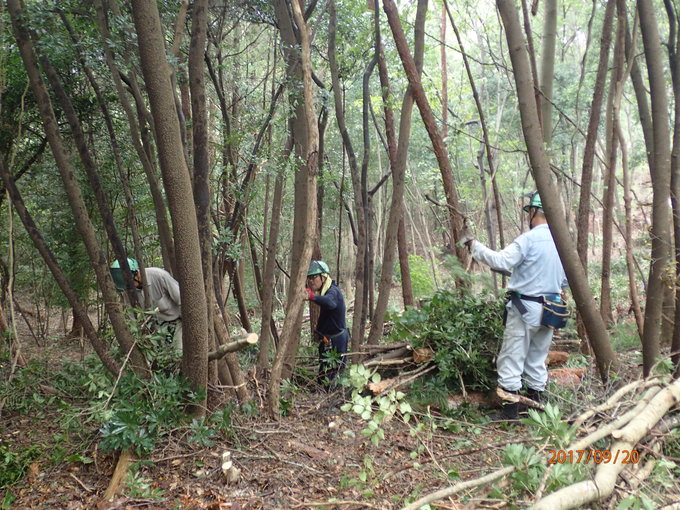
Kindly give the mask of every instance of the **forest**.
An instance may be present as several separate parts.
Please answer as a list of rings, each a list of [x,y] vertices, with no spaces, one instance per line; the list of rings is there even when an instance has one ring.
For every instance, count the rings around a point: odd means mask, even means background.
[[[170,0],[2,0],[0,15],[0,508],[119,509],[478,509],[680,509],[680,155],[680,4],[675,0]],[[528,235],[537,235],[536,217],[548,223],[554,262],[569,283],[561,298],[570,316],[562,329],[539,328],[547,342],[537,370],[548,377],[545,390],[532,386],[527,360],[523,390],[504,387],[501,367],[512,321],[526,296],[511,284],[520,272],[492,271],[479,254],[510,251]],[[552,265],[542,264],[533,276],[546,279]]]

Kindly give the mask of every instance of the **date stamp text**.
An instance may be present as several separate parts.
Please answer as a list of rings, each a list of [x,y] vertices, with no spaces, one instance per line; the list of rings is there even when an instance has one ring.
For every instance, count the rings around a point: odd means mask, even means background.
[[[640,462],[640,453],[636,450],[616,450],[613,452],[609,450],[599,450],[590,449],[586,450],[549,450],[549,464],[580,463],[582,462],[587,463],[592,462],[596,464],[605,463],[616,463],[620,461],[623,464],[634,464]]]

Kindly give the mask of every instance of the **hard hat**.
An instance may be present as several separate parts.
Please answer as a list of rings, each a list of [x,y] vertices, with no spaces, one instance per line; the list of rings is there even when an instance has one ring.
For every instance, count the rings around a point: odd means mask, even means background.
[[[110,269],[111,275],[114,281],[117,290],[121,291],[125,290],[125,282],[120,264],[118,260],[115,260],[111,265]],[[136,260],[131,258],[127,258],[128,265],[131,272],[134,273],[139,270],[139,266]]]
[[[331,274],[328,266],[324,261],[318,260],[312,260],[309,267],[307,274],[308,277],[320,274]]]
[[[525,212],[529,212],[530,208],[534,207],[542,210],[542,203],[541,198],[537,191],[535,191],[525,196],[529,196],[529,204],[524,206],[523,209]]]

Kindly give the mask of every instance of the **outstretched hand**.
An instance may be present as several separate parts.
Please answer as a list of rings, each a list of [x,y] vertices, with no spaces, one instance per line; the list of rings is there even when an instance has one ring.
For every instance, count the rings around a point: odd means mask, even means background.
[[[459,238],[458,243],[459,246],[465,246],[469,251],[474,240],[474,236],[469,228],[466,224],[460,232],[458,238]]]
[[[315,293],[309,288],[305,288],[306,294],[306,299],[311,300],[309,301],[313,300]]]

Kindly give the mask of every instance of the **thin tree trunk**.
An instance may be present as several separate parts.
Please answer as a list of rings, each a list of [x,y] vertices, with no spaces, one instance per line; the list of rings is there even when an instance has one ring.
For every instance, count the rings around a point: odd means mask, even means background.
[[[334,0],[329,0],[329,40],[328,54],[335,109],[336,119],[348,160],[355,201],[357,252],[355,270],[355,296],[351,338],[353,352],[363,341],[367,302],[366,260],[367,248],[367,209],[365,182],[361,173],[345,121],[344,111],[335,46],[335,37],[337,20]]]
[[[524,138],[528,150],[532,173],[543,201],[546,216],[551,226],[551,231],[564,266],[576,304],[583,317],[592,344],[600,374],[603,380],[607,380],[611,372],[618,368],[618,362],[609,340],[608,334],[588,285],[585,273],[568,230],[555,185],[552,181],[549,162],[543,147],[542,135],[534,96],[528,57],[519,22],[519,18],[513,0],[497,0],[497,5],[505,28],[518,96],[519,107]]]
[[[392,174],[393,188],[389,217],[385,233],[385,245],[383,255],[379,296],[368,339],[368,344],[377,344],[382,336],[384,328],[384,320],[388,305],[398,241],[399,227],[404,217],[403,210],[405,183],[405,176],[410,138],[412,113],[414,101],[411,85],[409,85],[402,101],[398,144],[395,135],[393,113],[390,107],[389,86],[386,64],[382,53],[379,26],[379,0],[376,0],[375,17],[376,46],[379,57],[379,70],[385,108],[385,119],[388,144],[388,152]],[[424,28],[427,9],[427,1],[419,0],[414,28],[415,39],[414,44],[414,57],[418,73],[422,73],[424,49]],[[411,305],[413,303],[412,290],[410,290]],[[402,265],[402,277],[404,273]]]
[[[613,239],[613,225],[614,205],[616,189],[616,166],[617,158],[620,100],[624,77],[625,13],[619,8],[617,12],[617,26],[613,66],[607,110],[606,132],[607,140],[607,163],[605,169],[603,205],[602,258],[600,308],[601,315],[606,324],[612,324],[613,320],[611,296],[611,263]]]
[[[398,236],[398,243],[399,261],[401,277],[402,294],[404,307],[411,306],[415,306],[410,269],[408,246],[408,242],[406,234],[405,221],[405,215],[403,214],[399,223]],[[404,205],[402,203],[402,210],[404,209]]]
[[[420,80],[415,62],[408,47],[399,16],[394,0],[384,0],[384,8],[405,71],[417,105],[429,136],[438,162],[448,209],[449,225],[449,240],[451,244],[451,249],[465,267],[469,255],[463,246],[458,246],[458,240],[464,224],[464,219],[459,202],[451,165],[448,155],[446,145],[443,140]]]
[[[268,412],[275,417],[279,415],[281,378],[284,363],[292,346],[297,344],[300,328],[300,320],[304,302],[304,286],[307,270],[307,263],[311,256],[314,236],[316,229],[316,183],[318,164],[318,131],[315,108],[311,61],[311,44],[309,30],[298,2],[293,0],[292,5],[293,16],[300,35],[300,60],[302,75],[302,104],[304,116],[299,120],[306,124],[306,142],[303,156],[307,166],[299,172],[304,176],[303,189],[307,195],[300,197],[304,206],[296,210],[296,216],[301,215],[300,249],[295,270],[291,272],[286,310],[286,316],[277,353],[272,367],[267,404]],[[281,4],[282,0],[277,0],[277,11],[285,10],[285,5]]]
[[[497,184],[496,175],[497,170],[494,164],[494,159],[491,150],[491,146],[485,116],[469,62],[463,43],[453,17],[450,12],[447,1],[445,0],[443,4],[447,12],[459,46],[468,78],[472,91],[480,121],[483,137],[483,143],[487,158],[493,193],[493,204],[488,204],[485,198],[485,209],[495,208],[496,212],[496,218],[498,229],[500,246],[504,246],[504,241],[502,216],[500,206],[500,196]],[[495,237],[492,232],[489,240],[492,248],[495,246]]]
[[[140,264],[143,260],[141,239],[139,233],[131,187],[129,181],[114,128],[110,112],[103,94],[91,68],[87,64],[84,58],[79,53],[79,62],[81,70],[85,73],[97,99],[109,136],[116,166],[123,190],[128,214],[128,220],[131,228],[135,257]],[[59,14],[74,44],[74,48],[78,49],[80,43],[66,15],[60,9]],[[116,254],[126,279],[130,273],[125,255]],[[128,291],[128,296],[133,305],[137,300],[136,292],[132,295]],[[150,307],[150,302],[144,306]],[[130,281],[131,288],[133,283]]]
[[[635,264],[633,250],[634,246],[633,237],[632,204],[630,178],[630,171],[628,167],[625,140],[619,123],[619,130],[618,135],[621,146],[622,158],[623,183],[624,191],[625,225],[626,258],[629,283],[629,289],[631,305],[635,318],[639,336],[642,337],[644,323],[639,301],[639,297],[635,272]]]
[[[137,293],[134,287],[132,276],[127,261],[127,253],[118,234],[111,209],[102,187],[97,170],[89,149],[76,112],[70,99],[63,88],[60,80],[55,70],[47,58],[41,56],[40,60],[49,83],[68,121],[75,144],[89,183],[95,197],[100,215],[108,238],[113,248],[116,259],[119,260],[124,276],[128,298],[132,306],[137,306]]]
[[[282,201],[284,182],[283,172],[278,172],[275,180],[274,193],[271,205],[271,214],[270,229],[265,253],[264,272],[263,279],[264,283],[262,295],[262,317],[258,359],[257,365],[259,374],[263,374],[269,367],[269,350],[271,334],[275,332],[272,315],[272,307],[274,291],[274,273],[276,261],[276,248],[278,243],[282,206]],[[288,153],[292,147],[292,140],[289,140]]]
[[[88,315],[85,307],[69,283],[67,278],[26,208],[22,198],[4,163],[3,158],[0,158],[0,176],[16,210],[29,236],[51,272],[57,284],[72,308],[74,316],[82,325],[84,332],[106,369],[113,375],[117,375],[121,368],[117,361],[112,357],[105,342],[100,338]],[[9,329],[5,323],[0,329]]]
[[[600,40],[600,48],[599,59],[590,111],[590,115],[583,157],[580,194],[577,218],[577,249],[583,266],[587,268],[588,252],[588,242],[591,213],[590,198],[592,190],[592,182],[593,166],[598,130],[600,122],[601,108],[608,65],[609,53],[616,0],[608,0],[604,14],[602,32]]]
[[[676,30],[676,38],[675,42],[669,35],[669,47],[675,46],[675,51],[669,52],[670,66],[673,86],[674,102],[673,137],[673,146],[671,154],[671,198],[673,221],[673,230],[675,246],[675,267],[676,281],[680,280],[680,60],[678,56],[680,52],[680,33]],[[674,377],[680,377],[680,327],[674,327],[671,342],[671,358],[675,368]],[[680,325],[680,309],[678,305],[680,298],[680,286],[675,285],[675,300],[674,325]],[[676,26],[672,4],[667,10],[670,24]],[[642,336],[642,329],[640,335]]]
[[[541,77],[540,81],[541,93],[541,119],[543,138],[546,147],[551,147],[552,131],[552,111],[555,53],[555,49],[557,33],[557,0],[544,0],[543,33],[543,44],[541,54]]]
[[[8,0],[8,7],[20,52],[41,117],[45,131],[61,176],[78,231],[85,245],[90,262],[95,272],[98,285],[102,292],[107,312],[118,341],[125,352],[130,352],[132,365],[136,370],[142,372],[146,370],[146,362],[141,352],[137,349],[131,333],[126,323],[124,314],[108,269],[108,263],[104,253],[100,248],[95,230],[90,218],[67,152],[60,135],[58,125],[47,89],[39,73],[33,46],[28,31],[23,24],[21,8],[19,0]]]
[[[659,337],[661,325],[664,290],[663,275],[668,262],[668,254],[670,217],[668,205],[670,197],[670,138],[668,126],[668,108],[662,62],[662,52],[659,39],[659,33],[653,6],[651,0],[638,0],[637,5],[640,18],[640,26],[646,59],[651,95],[651,106],[653,133],[653,154],[654,166],[651,170],[653,196],[651,233],[652,237],[651,259],[648,279],[642,347],[643,359],[643,375],[648,376],[659,355]]]

